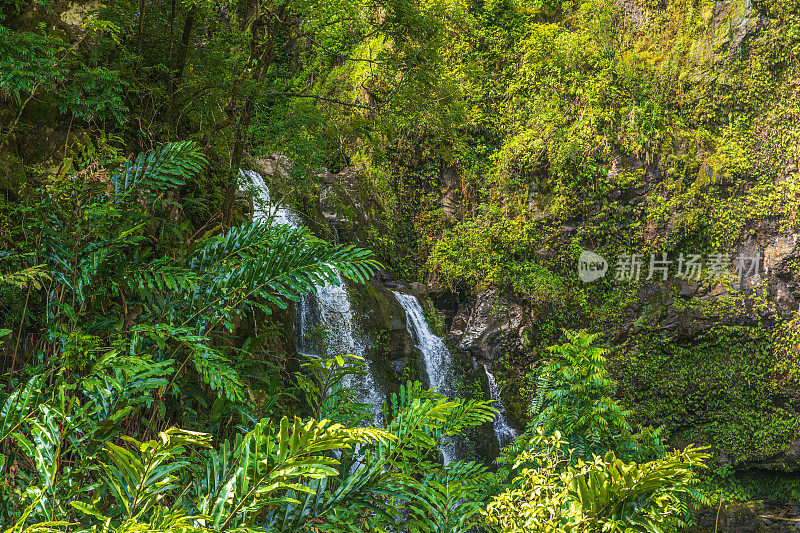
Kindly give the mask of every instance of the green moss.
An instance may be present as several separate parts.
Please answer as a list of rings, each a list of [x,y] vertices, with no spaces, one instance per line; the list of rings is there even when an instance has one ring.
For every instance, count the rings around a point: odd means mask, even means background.
[[[771,338],[773,332],[770,328],[726,327],[719,326],[702,334],[692,342],[679,343],[651,334],[643,334],[618,353],[613,363],[620,382],[619,393],[641,423],[656,425],[665,424],[676,443],[694,442],[708,444],[734,464],[744,466],[755,463],[780,468],[795,467],[784,463],[783,456],[789,443],[800,435],[800,396],[794,384],[783,380]]]
[[[401,306],[388,290],[377,284],[369,282],[358,284],[348,284],[348,289],[351,295],[351,300],[355,308],[355,315],[359,317],[362,329],[367,335],[374,337],[377,332],[398,328],[403,322],[404,312]]]
[[[445,337],[447,330],[442,316],[436,308],[430,298],[426,296],[420,296],[418,299],[422,307],[424,316],[432,332],[439,337]]]
[[[7,151],[0,151],[0,190],[15,192],[22,188],[26,175],[26,170],[24,165],[20,158]]]

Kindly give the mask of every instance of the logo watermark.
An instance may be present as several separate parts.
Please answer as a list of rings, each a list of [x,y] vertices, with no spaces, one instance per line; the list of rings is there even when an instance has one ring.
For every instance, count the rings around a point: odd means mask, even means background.
[[[584,251],[580,254],[578,268],[580,279],[585,282],[591,282],[604,277],[608,269],[608,263],[602,256],[590,251]]]
[[[761,274],[762,257],[760,253],[751,254],[741,253],[733,257],[729,254],[688,254],[680,253],[675,257],[667,253],[650,254],[648,261],[644,254],[630,254],[624,253],[616,256],[613,278],[617,280],[657,280],[666,281],[670,275],[674,278],[699,281],[705,273],[705,278],[716,281],[732,270],[740,285],[744,279]],[[609,270],[609,262],[599,254],[589,251],[583,251],[578,258],[578,273],[581,280],[588,283],[604,277]]]

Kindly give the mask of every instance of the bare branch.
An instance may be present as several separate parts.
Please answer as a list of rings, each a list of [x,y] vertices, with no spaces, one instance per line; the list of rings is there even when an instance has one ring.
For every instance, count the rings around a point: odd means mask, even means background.
[[[332,98],[317,95],[300,93],[286,92],[282,93],[270,93],[270,95],[285,96],[295,98],[309,98],[321,101],[329,102],[350,107],[365,109],[372,111],[377,111],[377,108],[365,104],[361,104],[353,102],[347,102]]]

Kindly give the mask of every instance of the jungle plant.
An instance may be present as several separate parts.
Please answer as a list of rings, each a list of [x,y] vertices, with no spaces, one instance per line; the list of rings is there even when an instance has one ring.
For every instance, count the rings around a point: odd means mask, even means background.
[[[486,469],[478,463],[457,461],[442,467],[437,460],[437,448],[442,442],[467,428],[479,425],[492,419],[495,411],[488,403],[447,398],[433,391],[424,390],[419,382],[408,382],[384,404],[385,429],[393,438],[343,451],[339,457],[341,467],[339,476],[315,481],[304,488],[300,487],[290,496],[298,502],[268,513],[264,524],[270,532],[287,533],[302,530],[304,524],[325,522],[327,531],[342,532],[360,531],[364,528],[399,527],[414,531],[464,532],[475,523],[482,504],[473,490],[480,479],[487,475]],[[336,394],[337,386],[331,391]]]
[[[688,509],[694,501],[708,503],[695,487],[698,482],[694,469],[704,467],[703,460],[709,457],[705,449],[691,446],[646,463],[625,463],[609,450],[603,457],[594,455],[588,460],[572,461],[574,452],[558,432],[548,435],[539,427],[529,442],[529,450],[517,456],[515,468],[521,468],[520,475],[513,482],[512,487],[492,499],[485,512],[486,523],[500,533],[549,532],[553,533],[611,531],[617,532],[657,533],[674,532],[684,525]]]
[[[25,492],[0,494],[3,501],[2,518],[7,525],[31,501],[30,519],[64,516],[66,504],[84,490],[76,480],[98,476],[97,465],[86,459],[99,454],[102,443],[127,432],[142,438],[165,431],[186,415],[192,404],[225,401],[232,415],[249,425],[254,422],[244,399],[251,393],[246,380],[235,368],[227,340],[244,312],[270,314],[323,282],[340,283],[337,271],[349,279],[364,280],[377,264],[368,252],[351,247],[333,247],[309,234],[308,230],[252,222],[187,240],[171,215],[170,191],[201,171],[207,161],[194,142],[168,144],[127,161],[115,172],[96,165],[81,173],[51,180],[41,191],[38,205],[25,211],[33,241],[22,240],[3,254],[9,259],[0,275],[0,297],[25,301],[20,315],[13,316],[14,329],[2,329],[5,346],[17,387],[3,402],[0,469],[28,487]],[[177,248],[163,245],[169,235],[177,233],[184,244]],[[18,469],[22,461],[33,461],[35,469]]]
[[[476,463],[455,462],[444,467],[423,458],[431,456],[443,439],[469,427],[490,421],[495,411],[485,402],[450,400],[415,383],[404,385],[385,407],[391,419],[386,429],[356,426],[351,428],[326,420],[281,419],[277,424],[267,418],[211,450],[211,435],[174,428],[159,433],[156,439],[144,442],[125,436],[120,444],[105,441],[105,431],[98,431],[93,422],[98,406],[89,402],[86,407],[65,413],[37,393],[38,379],[3,403],[4,429],[18,443],[12,457],[16,465],[31,457],[35,468],[16,472],[26,483],[22,501],[30,501],[23,523],[36,519],[40,531],[68,524],[55,519],[77,520],[81,525],[76,531],[171,531],[193,532],[265,529],[275,532],[300,531],[312,524],[333,532],[357,531],[364,522],[372,526],[408,523],[408,531],[465,531],[474,523],[483,503],[469,498],[478,479],[486,476],[486,468]]]
[[[163,146],[126,162],[117,173],[100,168],[53,182],[43,193],[33,221],[42,239],[38,250],[17,254],[21,268],[14,272],[2,273],[4,282],[28,290],[28,300],[42,307],[41,319],[50,339],[76,337],[82,330],[102,335],[109,344],[124,343],[134,352],[153,351],[163,360],[177,360],[170,386],[192,365],[206,385],[231,401],[244,399],[241,379],[214,339],[233,330],[242,313],[286,308],[287,303],[324,282],[339,283],[336,270],[349,279],[363,280],[377,264],[369,252],[349,247],[333,247],[311,236],[308,230],[257,222],[244,224],[188,242],[168,254],[148,233],[161,226],[165,237],[178,230],[165,214],[172,208],[166,204],[165,192],[202,170],[206,160],[194,142],[181,142]],[[62,351],[59,344],[51,343],[47,349],[54,358]],[[23,312],[20,323],[27,323],[36,314]]]
[[[574,332],[564,330],[566,342],[549,348],[553,358],[545,363],[537,381],[537,393],[530,406],[531,422],[528,429],[529,433],[541,427],[546,434],[555,434],[556,430],[574,448],[577,457],[586,459],[595,454],[602,455],[609,451],[615,451],[620,457],[641,460],[664,452],[660,440],[660,430],[646,428],[636,433],[629,422],[630,412],[614,399],[615,385],[606,368],[606,350],[593,344],[599,335],[582,331]]]

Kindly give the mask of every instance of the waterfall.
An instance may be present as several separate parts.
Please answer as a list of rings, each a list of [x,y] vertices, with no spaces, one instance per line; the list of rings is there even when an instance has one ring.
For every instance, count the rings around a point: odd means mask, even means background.
[[[432,332],[424,316],[423,310],[416,297],[412,295],[395,292],[394,294],[406,313],[408,330],[423,355],[425,369],[431,388],[436,388],[439,392],[448,396],[452,395],[451,385],[452,381],[452,365],[451,356],[443,340]]]
[[[421,306],[416,297],[408,294],[394,292],[395,296],[405,311],[407,319],[407,327],[423,356],[424,367],[431,387],[437,388],[439,392],[448,396],[452,396],[453,366],[451,355],[443,340],[432,332],[426,320]],[[493,422],[493,429],[498,443],[501,447],[511,443],[518,433],[508,424],[504,407],[500,400],[499,390],[495,379],[487,367],[484,367],[489,385],[490,400],[495,400],[494,405],[499,411]],[[455,451],[452,445],[442,447],[442,451],[446,464],[455,459]]]
[[[431,388],[436,388],[440,393],[450,397],[452,396],[453,365],[450,353],[443,340],[432,332],[426,320],[421,306],[416,297],[404,293],[394,292],[396,298],[405,311],[407,327],[423,357],[424,368]],[[457,459],[454,445],[447,444],[440,447],[445,465]]]
[[[254,201],[254,219],[263,220],[269,220],[271,217],[271,224],[276,225],[281,224],[295,227],[301,226],[298,216],[284,207],[277,204],[272,204],[269,189],[265,183],[262,176],[256,171],[244,170],[240,170],[240,174],[246,183],[252,184],[259,192]]]
[[[343,386],[356,390],[358,399],[362,403],[372,405],[371,411],[376,425],[382,425],[382,406],[386,398],[385,394],[378,386],[374,377],[374,370],[366,354],[368,346],[355,323],[351,304],[346,286],[337,271],[338,285],[328,283],[316,287],[316,292],[302,297],[296,305],[296,321],[295,334],[298,353],[311,356],[349,354],[364,357],[367,363],[367,373],[363,375],[349,375],[343,381]],[[260,190],[255,202],[254,219],[268,220],[272,217],[271,224],[284,224],[299,228],[301,224],[296,214],[281,206],[272,204],[268,188],[258,172],[242,170],[242,177]],[[318,330],[322,326],[326,331],[326,341],[320,348]]]
[[[509,425],[506,418],[504,406],[500,400],[500,396],[499,389],[493,374],[489,370],[487,365],[484,365],[484,368],[489,386],[489,400],[495,400],[494,407],[498,409],[498,413],[493,420],[493,429],[499,446],[502,447],[511,443],[517,436],[516,430]]]
[[[342,383],[345,387],[357,390],[359,402],[370,405],[375,425],[383,426],[382,406],[386,398],[385,393],[377,386],[371,362],[366,358],[367,346],[362,335],[355,324],[350,299],[343,281],[337,272],[339,286],[329,283],[317,287],[315,302],[320,324],[324,326],[327,332],[326,355],[349,354],[365,357],[367,365],[367,373],[363,375],[347,375]],[[301,323],[299,332],[299,336],[309,335],[309,330]],[[306,309],[299,309],[300,314],[306,313]]]

